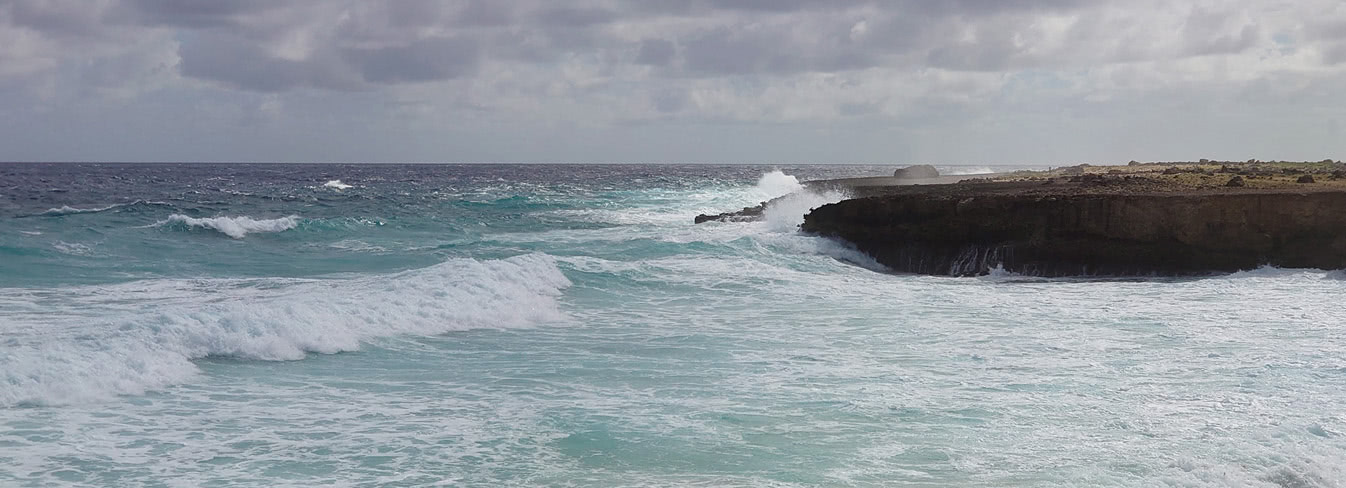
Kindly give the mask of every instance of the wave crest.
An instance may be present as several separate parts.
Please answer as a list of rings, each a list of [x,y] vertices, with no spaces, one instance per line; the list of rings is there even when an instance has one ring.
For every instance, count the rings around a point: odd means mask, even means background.
[[[126,204],[113,204],[101,207],[81,208],[64,205],[58,208],[50,208],[39,215],[54,216],[87,213],[97,213],[113,209],[124,206]]]
[[[99,213],[125,207],[132,207],[144,205],[165,206],[171,206],[171,204],[164,202],[137,200],[133,202],[113,204],[99,207],[90,207],[86,208],[74,207],[67,205],[55,208],[51,208],[39,214],[34,214],[38,216],[49,216],[51,217],[78,214],[93,213]]]
[[[803,189],[802,185],[795,176],[786,174],[779,170],[775,170],[762,175],[757,182],[756,189],[769,198],[773,198],[783,196]]]
[[[846,193],[839,191],[818,192],[803,190],[792,193],[769,202],[763,213],[770,229],[779,232],[795,232],[803,222],[805,214],[820,206],[841,201],[847,197]]]
[[[173,214],[167,219],[154,225],[158,226],[175,225],[213,229],[235,239],[241,239],[250,233],[261,233],[280,232],[295,228],[302,221],[298,216],[294,215],[273,219],[256,219],[246,216],[232,217],[224,216],[204,218],[195,218],[179,214]]]
[[[89,310],[121,301],[110,318],[89,319],[88,315],[15,317],[15,332],[0,355],[0,406],[62,404],[135,394],[186,381],[198,371],[192,360],[215,356],[259,360],[296,360],[310,353],[332,353],[355,350],[372,339],[402,335],[434,335],[466,329],[521,327],[566,319],[555,299],[571,284],[550,255],[532,254],[497,260],[456,259],[425,268],[390,274],[341,279],[183,280],[160,280],[107,287],[85,287],[68,290],[64,304],[30,303],[43,309]],[[29,295],[20,294],[0,302],[11,302]]]

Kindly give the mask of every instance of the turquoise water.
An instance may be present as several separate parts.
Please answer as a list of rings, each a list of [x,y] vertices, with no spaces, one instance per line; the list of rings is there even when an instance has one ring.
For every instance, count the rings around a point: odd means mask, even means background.
[[[0,486],[1236,486],[1325,487],[1346,485],[1346,314],[1333,305],[1346,289],[1342,272],[1265,269],[1186,280],[1046,280],[1009,275],[954,279],[890,274],[844,245],[795,231],[806,209],[843,196],[801,194],[770,209],[764,222],[690,224],[695,214],[735,209],[798,189],[798,180],[885,173],[889,168],[852,166],[494,165],[4,165],[0,167]]]

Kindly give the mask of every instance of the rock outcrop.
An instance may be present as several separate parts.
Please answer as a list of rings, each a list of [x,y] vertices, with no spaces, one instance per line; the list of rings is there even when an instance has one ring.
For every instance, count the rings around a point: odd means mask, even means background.
[[[742,222],[762,220],[765,209],[769,202],[763,202],[756,206],[745,207],[738,211],[734,211],[711,215],[709,214],[703,214],[697,215],[694,219],[694,223],[698,224],[712,221],[731,222]]]
[[[934,166],[928,165],[915,165],[895,170],[893,176],[900,179],[925,179],[938,178],[940,175],[938,171]]]
[[[1002,265],[1005,270],[1039,276],[1116,275],[1185,275],[1242,270],[1267,265],[1296,268],[1346,269],[1346,191],[1261,191],[1239,188],[1201,192],[1040,193],[984,191],[996,185],[968,185],[969,191],[915,191],[853,199],[819,207],[806,215],[802,231],[843,239],[895,271],[940,275],[980,275]]]

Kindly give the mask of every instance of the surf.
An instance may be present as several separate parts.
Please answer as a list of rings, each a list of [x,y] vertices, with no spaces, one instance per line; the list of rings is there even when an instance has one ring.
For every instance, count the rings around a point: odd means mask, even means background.
[[[227,216],[196,218],[180,214],[172,214],[165,220],[157,222],[154,226],[165,227],[203,228],[213,230],[235,239],[242,239],[249,234],[258,233],[270,233],[281,232],[296,228],[302,220],[296,215],[292,215],[271,219],[257,219],[246,216],[231,217]]]
[[[329,354],[356,350],[371,340],[402,335],[426,336],[479,328],[518,328],[565,321],[556,299],[571,284],[549,255],[534,253],[496,260],[454,259],[433,266],[390,274],[333,279],[157,280],[116,285],[75,287],[54,295],[33,293],[23,289],[0,289],[0,308],[14,323],[8,324],[5,353],[0,354],[0,406],[65,404],[147,392],[186,381],[199,371],[191,361],[211,357],[274,361],[299,360],[311,353]],[[21,313],[25,310],[45,310],[51,313]]]

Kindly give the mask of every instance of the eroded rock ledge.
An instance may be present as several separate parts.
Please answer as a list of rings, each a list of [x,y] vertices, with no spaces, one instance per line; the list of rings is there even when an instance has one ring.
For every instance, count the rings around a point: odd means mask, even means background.
[[[1329,160],[1314,162],[1201,162],[1156,163],[1132,162],[1124,166],[1079,165],[1048,170],[929,178],[869,177],[804,182],[805,191],[841,191],[852,199],[818,207],[805,216],[802,231],[843,239],[895,271],[960,276],[984,274],[995,268],[1037,276],[1127,275],[1186,275],[1243,270],[1268,265],[1292,268],[1346,269],[1346,163]],[[698,216],[696,222],[759,219],[766,204],[723,214]]]
[[[921,188],[893,188],[887,193],[825,205],[807,214],[801,230],[846,240],[894,271],[941,275],[980,275],[1002,265],[1005,270],[1039,276],[1111,275],[1185,275],[1242,270],[1267,265],[1294,268],[1346,269],[1346,192],[1340,188],[1270,189],[1229,188],[1155,192],[1150,183],[1132,180],[1134,188],[1124,179],[1092,187],[1075,185],[1052,189],[1052,183],[994,182],[977,185],[937,185]]]

